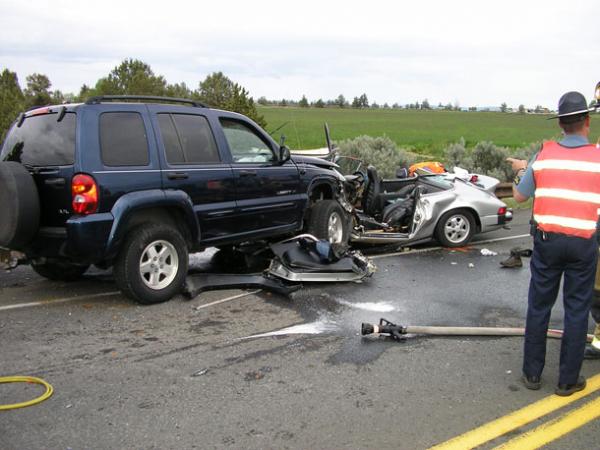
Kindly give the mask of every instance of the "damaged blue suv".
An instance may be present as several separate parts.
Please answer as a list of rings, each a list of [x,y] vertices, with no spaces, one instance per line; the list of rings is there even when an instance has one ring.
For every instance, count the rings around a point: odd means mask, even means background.
[[[209,247],[227,247],[249,241],[272,240],[303,231],[342,245],[348,241],[350,205],[345,204],[342,182],[330,162],[316,158],[291,156],[288,148],[278,144],[254,122],[241,114],[212,109],[192,100],[139,96],[104,96],[91,98],[84,103],[42,107],[21,114],[8,132],[0,156],[0,248],[21,251],[37,273],[49,279],[76,280],[93,264],[102,268],[113,267],[115,279],[124,294],[142,303],[166,301],[181,290],[188,270],[188,254]]]

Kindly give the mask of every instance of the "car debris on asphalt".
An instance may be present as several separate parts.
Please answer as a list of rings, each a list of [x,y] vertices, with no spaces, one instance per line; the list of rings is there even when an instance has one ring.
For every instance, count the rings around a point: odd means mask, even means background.
[[[482,256],[496,256],[498,253],[494,251],[490,250],[486,248],[482,248],[480,252]]]
[[[301,282],[360,282],[364,279],[372,276],[376,269],[373,262],[358,251],[339,248],[325,240],[320,240],[309,234],[304,234],[273,244],[269,247],[273,255],[269,266],[263,273],[255,274],[214,274],[206,273],[187,275],[183,293],[190,300],[205,291],[225,289],[242,289],[257,288],[276,293],[284,296],[288,296],[302,287]]]

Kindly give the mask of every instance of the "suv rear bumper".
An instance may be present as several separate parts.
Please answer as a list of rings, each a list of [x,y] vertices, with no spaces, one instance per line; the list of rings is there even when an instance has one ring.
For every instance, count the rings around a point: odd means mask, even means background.
[[[114,219],[112,213],[101,213],[87,216],[76,216],[68,220],[65,227],[41,227],[35,240],[25,251],[29,258],[43,257],[52,258],[66,258],[74,262],[84,264],[92,264],[104,261],[106,257],[105,253]]]

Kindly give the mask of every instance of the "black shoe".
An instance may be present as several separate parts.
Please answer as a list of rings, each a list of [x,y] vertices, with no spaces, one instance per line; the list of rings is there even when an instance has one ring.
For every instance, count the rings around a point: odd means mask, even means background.
[[[584,355],[584,359],[600,359],[600,350],[593,346],[589,344],[587,344],[585,348]]]
[[[521,379],[527,389],[534,390],[539,390],[541,386],[541,378],[538,376],[528,376],[524,374],[523,374]]]
[[[583,390],[586,386],[586,380],[583,376],[579,376],[576,384],[559,384],[555,390],[555,394],[559,396],[569,396],[576,392]]]

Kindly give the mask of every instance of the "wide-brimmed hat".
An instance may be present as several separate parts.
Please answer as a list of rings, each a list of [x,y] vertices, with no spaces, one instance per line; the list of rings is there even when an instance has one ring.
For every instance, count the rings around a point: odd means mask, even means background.
[[[559,118],[563,122],[574,122],[580,119],[580,116],[588,113],[595,108],[589,108],[585,97],[580,92],[572,91],[566,93],[560,98],[558,106],[558,115],[548,118],[551,119]]]

